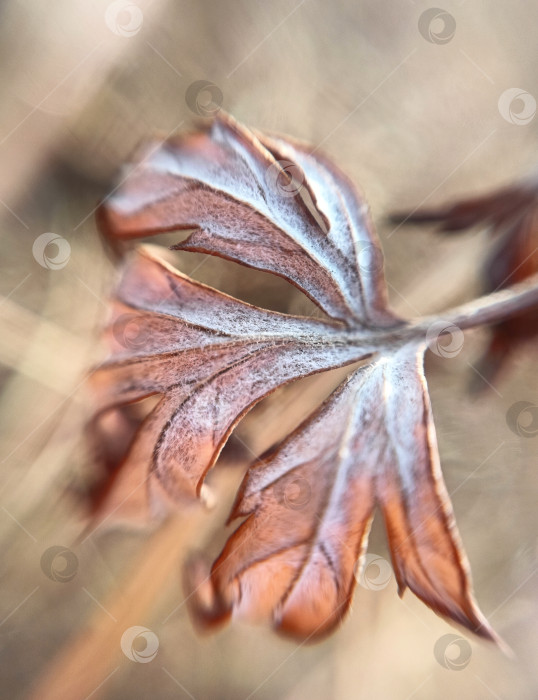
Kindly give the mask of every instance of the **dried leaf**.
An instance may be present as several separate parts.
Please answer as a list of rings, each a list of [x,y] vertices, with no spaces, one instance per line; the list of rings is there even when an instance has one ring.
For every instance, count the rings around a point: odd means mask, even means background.
[[[164,394],[163,398],[138,431],[121,471],[140,474],[140,484],[147,478],[144,465],[153,464],[150,487],[157,478],[174,499],[193,498],[199,495],[205,474],[214,462],[234,426],[252,405],[279,386],[293,379],[356,361],[378,350],[380,346],[374,337],[362,337],[355,343],[349,343],[339,324],[285,315],[260,309],[234,299],[186,277],[152,255],[148,248],[141,248],[127,265],[116,293],[116,308],[109,330],[114,357],[93,373],[93,382],[98,410],[102,411],[156,394]],[[143,336],[130,343],[123,334],[117,336],[127,314],[131,323],[143,328]]]
[[[141,246],[124,264],[107,333],[111,355],[92,375],[96,399],[95,427],[104,424],[107,415],[121,415],[133,404],[154,395],[159,401],[137,429],[125,454],[108,471],[98,505],[99,516],[158,514],[187,505],[203,494],[204,479],[236,424],[256,402],[281,385],[311,374],[372,357],[371,363],[360,367],[288,438],[250,465],[231,516],[246,518],[230,538],[208,576],[197,558],[185,574],[199,620],[207,626],[236,615],[251,620],[269,620],[281,631],[299,638],[317,638],[335,628],[349,606],[376,504],[383,513],[400,593],[408,586],[435,611],[492,640],[496,637],[474,603],[467,566],[440,471],[435,435],[422,364],[426,334],[435,318],[406,323],[388,309],[381,253],[363,203],[346,177],[327,159],[288,139],[255,134],[221,113],[206,130],[154,145],[132,169],[98,215],[105,234],[116,241],[177,229],[195,229],[177,248],[214,254],[281,276],[304,291],[327,315],[326,321],[292,316],[254,307],[192,280],[161,260],[155,250]],[[538,305],[538,285],[532,282],[448,312],[443,318],[465,328],[500,320]],[[134,428],[127,422],[121,440]]]
[[[460,233],[471,228],[486,228],[495,241],[491,249],[485,257],[481,272],[484,293],[494,292],[529,278],[538,272],[538,182],[536,178],[530,178],[523,182],[494,191],[490,194],[461,201],[449,206],[430,210],[420,210],[407,214],[397,214],[390,218],[401,224],[436,224],[439,231]],[[532,310],[498,322],[492,327],[490,342],[477,367],[479,374],[488,381],[473,385],[474,390],[485,390],[496,379],[515,349],[538,336],[538,311]]]
[[[358,320],[370,325],[394,325],[394,316],[386,310],[386,292],[377,268],[382,264],[381,251],[371,232],[364,207],[353,195],[350,184],[344,181],[336,169],[289,144],[268,139],[261,141],[234,120],[220,116],[209,131],[188,135],[160,144],[151,144],[121,188],[102,211],[101,224],[112,237],[136,237],[170,230],[196,229],[177,249],[209,253],[232,259],[248,266],[280,275],[300,288],[330,316],[353,324]],[[320,225],[320,220],[331,224],[326,231]]]
[[[251,465],[230,518],[248,517],[232,536],[210,573],[218,605],[215,616],[219,622],[225,608],[246,619],[269,618],[280,630],[302,638],[313,638],[329,632],[347,611],[354,587],[357,561],[364,555],[374,507],[379,504],[385,521],[400,594],[408,587],[433,609],[490,639],[493,633],[475,605],[469,586],[468,568],[455,527],[452,512],[440,472],[434,429],[421,360],[425,347],[407,346],[357,371],[284,442]],[[206,611],[205,624],[211,620]]]

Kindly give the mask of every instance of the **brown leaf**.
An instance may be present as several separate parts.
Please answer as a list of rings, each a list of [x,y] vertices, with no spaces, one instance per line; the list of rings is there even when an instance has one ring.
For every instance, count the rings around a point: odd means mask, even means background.
[[[370,325],[394,325],[395,318],[386,309],[386,293],[380,269],[382,265],[381,251],[371,232],[364,207],[335,168],[287,143],[267,139],[262,143],[252,132],[221,113],[208,131],[184,136],[161,143],[150,144],[120,190],[109,199],[101,214],[101,224],[112,237],[127,238],[180,229],[196,229],[185,241],[177,245],[178,249],[214,254],[284,277],[301,289],[330,316],[353,324],[358,320]]]
[[[125,267],[116,295],[116,307],[108,332],[113,353],[111,359],[94,372],[92,379],[98,411],[104,411],[156,394],[163,394],[163,398],[138,431],[120,471],[130,474],[139,473],[138,483],[143,484],[148,478],[148,489],[156,479],[174,499],[193,498],[200,494],[203,478],[214,462],[234,426],[252,405],[279,386],[293,379],[356,361],[379,349],[376,339],[364,337],[352,344],[343,335],[340,324],[286,315],[260,309],[234,299],[186,277],[152,255],[148,248],[141,248]],[[109,492],[108,497],[114,504],[128,497],[122,484],[121,493]],[[144,329],[134,337],[129,336],[129,326]],[[149,480],[143,465],[153,465]],[[133,490],[133,480],[129,478],[127,488]]]
[[[98,518],[160,515],[204,496],[204,479],[236,424],[256,402],[286,382],[373,356],[370,364],[359,368],[287,439],[250,465],[231,517],[247,518],[232,535],[207,578],[201,558],[195,558],[185,577],[199,620],[208,626],[233,616],[269,620],[281,631],[302,639],[326,635],[342,618],[350,604],[358,561],[364,553],[374,506],[382,509],[400,592],[408,586],[434,610],[487,638],[495,637],[473,601],[469,576],[441,475],[422,363],[426,335],[436,317],[405,323],[388,309],[381,253],[364,205],[349,181],[329,160],[288,139],[256,134],[221,114],[208,129],[152,146],[130,170],[113,196],[106,201],[98,215],[106,236],[118,241],[173,229],[195,229],[178,248],[214,254],[279,275],[303,290],[330,318],[317,320],[268,311],[237,300],[189,278],[162,261],[155,250],[140,246],[124,263],[106,332],[111,355],[92,375],[96,400],[95,435],[113,441],[116,426],[118,444],[104,450],[107,464],[96,510]],[[464,328],[501,321],[538,305],[538,285],[532,282],[447,312],[442,322]],[[151,398],[155,402],[146,418],[131,416],[132,407]]]
[[[211,572],[217,605],[214,618],[220,622],[225,608],[239,618],[269,620],[281,631],[306,639],[316,638],[331,631],[347,611],[355,584],[356,564],[365,552],[373,509],[377,503],[383,512],[400,594],[407,586],[436,611],[491,640],[495,636],[473,601],[464,557],[439,467],[433,423],[422,366],[424,346],[417,348],[410,344],[365,368],[360,368],[311,416],[281,444],[251,465],[230,518],[247,517],[229,540]],[[209,611],[204,610],[204,623],[210,623]]]
[[[489,194],[464,200],[448,206],[430,210],[420,210],[407,214],[396,214],[391,217],[393,221],[401,224],[436,224],[439,231],[460,233],[471,228],[486,228],[495,241],[485,257],[481,271],[484,292],[494,292],[526,279],[538,272],[538,181],[533,177],[525,181],[495,191]],[[479,374],[488,381],[473,384],[474,390],[483,390],[496,379],[514,350],[524,343],[538,337],[538,310],[532,310],[501,321],[493,326],[489,344],[477,367]]]

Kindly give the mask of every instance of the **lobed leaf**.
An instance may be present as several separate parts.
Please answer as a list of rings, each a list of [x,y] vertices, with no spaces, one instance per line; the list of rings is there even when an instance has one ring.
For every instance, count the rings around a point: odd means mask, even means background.
[[[211,572],[213,612],[201,606],[196,611],[205,624],[221,620],[226,613],[249,620],[268,619],[281,631],[303,639],[316,638],[330,632],[348,610],[355,583],[357,562],[364,555],[374,507],[378,504],[384,518],[400,595],[408,587],[436,612],[465,626],[482,636],[493,639],[494,634],[473,600],[466,559],[460,545],[447,493],[440,472],[432,417],[422,365],[423,348],[410,344],[355,372],[328,400],[279,446],[265,454],[250,467],[230,518],[247,517],[228,541]]]
[[[107,200],[100,212],[101,225],[109,236],[122,239],[181,229],[194,229],[190,236],[175,248],[213,254],[284,277],[303,291],[330,316],[352,325],[394,325],[397,319],[386,309],[386,293],[382,271],[382,254],[366,214],[366,209],[348,181],[323,158],[310,155],[300,146],[255,135],[230,117],[220,113],[209,130],[150,144],[131,168],[117,192]]]
[[[473,600],[469,573],[441,473],[429,399],[423,369],[424,337],[437,318],[401,321],[388,308],[381,253],[363,202],[348,179],[327,159],[292,139],[255,133],[221,113],[206,130],[151,145],[131,167],[118,188],[98,212],[104,234],[116,241],[185,228],[193,232],[175,248],[213,254],[284,277],[308,295],[330,318],[318,320],[281,314],[246,304],[191,279],[166,264],[149,247],[141,247],[125,262],[106,332],[111,354],[91,377],[96,399],[95,433],[118,443],[109,453],[107,478],[100,492],[97,510],[101,517],[164,514],[169,508],[186,507],[201,496],[205,478],[234,427],[255,403],[286,382],[373,356],[370,364],[359,368],[294,432],[249,467],[230,518],[244,518],[208,574],[197,559],[187,571],[187,583],[198,620],[209,626],[233,616],[270,622],[281,632],[303,639],[314,639],[329,633],[346,614],[365,551],[374,508],[381,509],[400,593],[409,588],[436,612],[491,640],[496,637]],[[438,221],[454,231],[483,220],[498,228],[513,222],[512,232],[519,242],[514,259],[509,245],[498,249],[528,277],[535,260],[536,208],[528,192],[516,201],[509,192],[501,195],[493,212],[492,198],[406,217],[406,221]],[[442,328],[508,323],[535,312],[538,286],[528,283],[447,312]],[[156,403],[139,425],[128,410],[153,396]],[[522,241],[530,242],[530,255],[521,261]]]
[[[440,232],[459,232],[478,227],[486,228],[495,239],[491,248],[484,257],[481,269],[482,284],[485,292],[496,292],[529,278],[538,272],[538,180],[534,177],[519,183],[501,188],[485,195],[473,197],[436,209],[414,211],[409,214],[397,214],[392,217],[393,221],[403,224],[435,224]],[[489,344],[478,364],[476,377],[480,377],[480,382],[472,385],[473,390],[483,390],[492,384],[506,365],[515,348],[538,336],[538,310],[534,308],[524,313],[502,320],[493,326]]]
[[[354,362],[376,351],[381,346],[375,337],[364,336],[352,344],[343,334],[340,324],[281,314],[261,309],[239,301],[188,278],[157,258],[148,249],[141,248],[126,266],[116,293],[116,306],[108,330],[112,357],[94,372],[92,379],[98,413],[157,394],[164,397],[139,430],[126,458],[119,468],[123,472],[137,472],[139,484],[151,486],[155,478],[171,498],[178,500],[198,497],[206,473],[214,463],[233,427],[255,403],[282,384],[313,373]],[[113,490],[108,498],[117,503],[119,495]],[[133,338],[128,335],[129,326],[134,326],[137,332]],[[146,474],[140,469],[145,462]]]

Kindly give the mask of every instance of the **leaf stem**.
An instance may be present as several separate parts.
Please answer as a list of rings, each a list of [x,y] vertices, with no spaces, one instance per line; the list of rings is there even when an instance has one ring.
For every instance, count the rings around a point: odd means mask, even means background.
[[[522,282],[509,288],[498,291],[478,298],[472,301],[441,313],[419,319],[417,323],[412,324],[411,328],[418,330],[427,329],[433,322],[441,320],[447,321],[461,329],[465,329],[500,322],[508,318],[525,312],[532,308],[538,309],[538,273]]]

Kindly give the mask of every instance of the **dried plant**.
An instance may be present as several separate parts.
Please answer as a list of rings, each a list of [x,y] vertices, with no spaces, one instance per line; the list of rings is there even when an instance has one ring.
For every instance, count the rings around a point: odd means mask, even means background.
[[[326,315],[322,320],[288,315],[253,307],[191,279],[164,262],[153,249],[142,246],[127,257],[113,303],[113,313],[107,332],[112,354],[92,375],[97,403],[96,424],[117,442],[96,507],[101,517],[112,514],[160,515],[203,496],[204,478],[235,426],[253,405],[281,385],[326,370],[365,360],[293,433],[250,465],[229,518],[244,518],[207,575],[197,561],[186,574],[196,615],[207,626],[234,616],[250,620],[270,620],[278,630],[298,638],[314,639],[330,632],[347,611],[365,551],[374,507],[383,514],[400,595],[408,587],[436,612],[488,639],[497,638],[473,600],[469,572],[441,472],[429,397],[423,369],[423,355],[428,346],[442,356],[450,353],[463,330],[485,324],[497,324],[538,306],[536,277],[434,317],[410,321],[397,317],[388,307],[381,252],[364,204],[347,178],[328,160],[301,143],[251,131],[221,112],[206,129],[149,145],[131,165],[115,194],[100,208],[99,221],[105,236],[119,246],[123,240],[174,230],[192,231],[175,249],[213,254],[284,278],[305,293]],[[139,426],[126,418],[123,408],[155,394],[159,402]]]
[[[486,256],[482,268],[483,292],[493,292],[510,286],[538,273],[538,180],[534,177],[479,197],[473,197],[442,208],[395,215],[391,218],[400,224],[436,224],[440,232],[456,234],[472,229],[487,227],[490,235],[495,241],[492,251]],[[497,378],[515,349],[538,335],[538,310],[534,308],[527,312],[515,315],[497,322],[492,326],[490,342],[479,364],[478,371],[484,381],[472,386],[476,389],[485,389]]]

